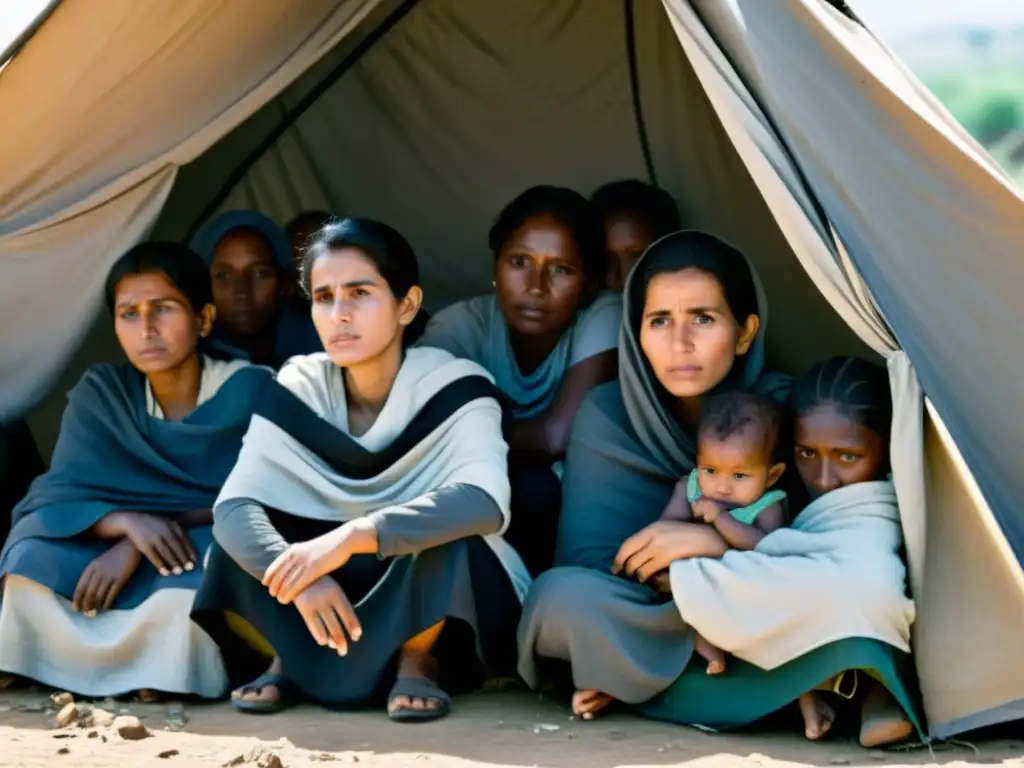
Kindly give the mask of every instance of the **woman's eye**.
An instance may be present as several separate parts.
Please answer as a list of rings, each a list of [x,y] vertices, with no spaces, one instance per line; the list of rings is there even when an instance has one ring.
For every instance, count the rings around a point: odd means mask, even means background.
[[[700,325],[710,325],[714,323],[714,318],[707,314],[699,314],[694,317],[695,324]]]
[[[669,319],[664,317],[654,317],[649,322],[649,326],[653,328],[662,328],[667,326],[669,322]]]
[[[840,456],[840,460],[844,463],[853,463],[857,462],[860,458],[857,454],[849,453],[841,453]]]
[[[366,289],[362,288],[355,288],[352,292],[353,297],[360,298],[364,297],[369,295],[369,293]]]
[[[276,277],[276,273],[270,269],[260,269],[255,272],[255,276],[260,279],[272,279]]]
[[[552,273],[559,275],[568,275],[572,274],[572,270],[570,267],[563,265],[557,265],[552,268]]]
[[[811,459],[815,457],[816,453],[813,449],[807,448],[800,448],[797,450],[797,454],[800,458],[807,459]]]
[[[525,266],[526,260],[525,256],[518,254],[514,254],[509,257],[509,261],[513,266],[517,267],[521,267]]]
[[[314,301],[319,304],[325,304],[333,302],[333,295],[326,293],[319,293],[314,296]]]
[[[134,310],[127,310],[120,313],[119,317],[124,320],[128,320],[136,318],[138,316],[138,312]]]

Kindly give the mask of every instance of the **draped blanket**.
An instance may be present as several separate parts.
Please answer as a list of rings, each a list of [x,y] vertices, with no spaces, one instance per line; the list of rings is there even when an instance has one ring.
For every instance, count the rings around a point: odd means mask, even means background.
[[[900,556],[902,538],[895,492],[890,482],[867,482],[840,488],[813,501],[789,526],[765,537],[753,552],[731,550],[720,559],[702,558],[675,562],[670,569],[673,597],[682,618],[715,645],[763,669],[773,669],[831,642],[856,636],[881,641],[909,653],[910,629],[915,617],[914,603],[905,595],[906,569]]]
[[[371,428],[358,438],[349,433],[343,371],[323,353],[292,359],[279,373],[280,386],[266,390],[258,405],[236,466],[224,486],[218,502],[243,497],[288,514],[314,520],[344,522],[382,508],[401,505],[451,484],[462,483],[478,486],[494,500],[508,525],[510,492],[507,470],[507,446],[501,434],[502,415],[492,377],[479,365],[434,348],[409,349],[383,408]],[[499,534],[486,537],[522,597],[529,582],[518,556]]]
[[[79,536],[107,514],[118,509],[168,515],[212,507],[220,488],[235,463],[259,392],[274,384],[270,372],[256,367],[242,368],[223,384],[217,393],[181,421],[164,421],[146,415],[145,378],[131,366],[101,364],[90,369],[71,392],[49,471],[34,482],[25,499],[14,509],[14,529],[0,554],[0,575],[19,574],[71,599],[82,571],[111,544]],[[201,567],[180,576],[161,577],[148,562],[143,562],[114,605],[118,609],[135,607],[156,589],[167,587],[196,589],[201,575]],[[198,551],[203,552],[212,539],[209,526],[189,530]]]

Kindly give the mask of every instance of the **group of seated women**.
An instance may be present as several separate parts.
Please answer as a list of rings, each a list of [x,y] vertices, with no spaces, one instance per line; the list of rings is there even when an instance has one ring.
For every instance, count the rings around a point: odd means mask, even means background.
[[[568,188],[529,188],[500,211],[490,232],[494,291],[438,311],[423,329],[418,260],[406,239],[380,221],[305,213],[287,231],[256,211],[226,213],[203,226],[190,245],[147,241],[124,254],[106,278],[105,297],[127,365],[94,365],[72,390],[51,464],[17,505],[0,561],[0,671],[89,696],[187,694],[229,698],[243,712],[275,713],[299,698],[343,708],[381,706],[394,721],[436,720],[451,710],[450,693],[471,690],[489,676],[520,675],[531,687],[571,685],[573,712],[587,720],[612,703],[663,720],[718,729],[741,726],[797,703],[808,739],[821,738],[854,702],[866,746],[898,741],[919,728],[906,674],[914,607],[906,592],[899,517],[886,457],[891,409],[885,369],[853,357],[827,360],[795,382],[764,367],[765,297],[746,257],[714,235],[684,230],[668,194],[637,181],[623,181],[585,197]]]

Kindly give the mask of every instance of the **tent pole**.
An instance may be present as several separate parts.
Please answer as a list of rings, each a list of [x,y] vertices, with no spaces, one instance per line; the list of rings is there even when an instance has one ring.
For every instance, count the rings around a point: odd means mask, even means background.
[[[635,28],[634,5],[633,0],[624,0],[625,33],[628,65],[633,108],[636,125],[649,183],[656,187],[658,183],[642,108],[637,60]]]
[[[34,18],[30,24],[0,53],[0,72],[15,57],[49,18],[60,4],[62,0],[50,0]]]

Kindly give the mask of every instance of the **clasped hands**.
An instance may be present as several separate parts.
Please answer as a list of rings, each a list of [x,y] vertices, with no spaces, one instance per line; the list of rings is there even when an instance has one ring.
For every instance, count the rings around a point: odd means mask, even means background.
[[[376,552],[376,532],[372,524],[363,517],[349,522],[323,535],[307,541],[292,544],[274,560],[263,575],[262,582],[273,598],[283,605],[294,604],[302,617],[310,633],[318,645],[329,647],[340,655],[348,654],[348,641],[357,642],[362,634],[361,624],[351,603],[338,583],[330,574],[342,567],[356,554]]]

